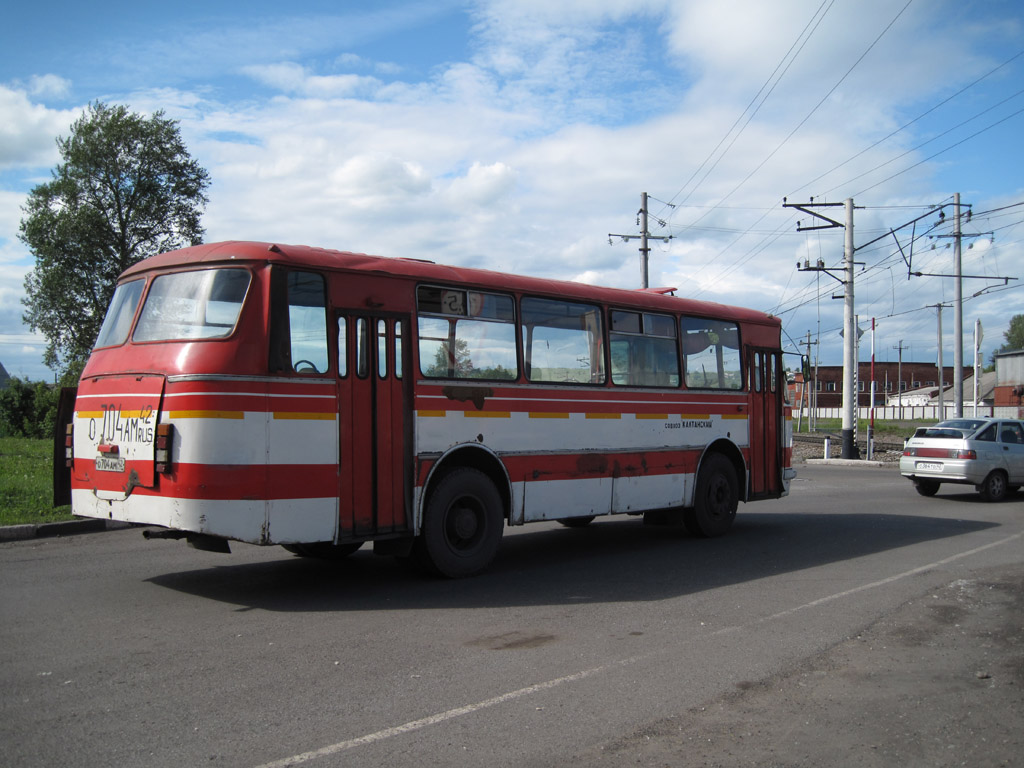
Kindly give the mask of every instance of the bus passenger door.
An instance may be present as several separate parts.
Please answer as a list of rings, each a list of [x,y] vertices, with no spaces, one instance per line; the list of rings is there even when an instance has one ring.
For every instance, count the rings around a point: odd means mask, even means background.
[[[750,405],[749,432],[750,498],[777,497],[783,490],[781,470],[784,435],[784,375],[781,364],[781,352],[772,349],[748,347],[747,358]]]
[[[412,380],[409,375],[409,317],[401,315],[352,311],[339,313],[336,319],[338,335],[339,454],[339,539],[411,531]]]

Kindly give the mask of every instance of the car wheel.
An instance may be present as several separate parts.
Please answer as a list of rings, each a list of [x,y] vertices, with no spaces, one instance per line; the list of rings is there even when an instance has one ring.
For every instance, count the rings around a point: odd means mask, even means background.
[[[1006,475],[1001,470],[995,470],[988,475],[982,483],[978,486],[978,490],[981,495],[986,501],[995,502],[1003,500],[1007,494],[1008,488]]]
[[[921,495],[927,497],[935,496],[941,484],[937,481],[925,479],[918,479],[914,481],[915,490]]]

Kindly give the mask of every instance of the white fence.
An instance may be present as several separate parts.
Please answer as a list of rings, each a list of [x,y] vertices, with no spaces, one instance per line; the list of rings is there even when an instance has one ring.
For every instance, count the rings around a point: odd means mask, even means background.
[[[920,421],[950,419],[955,417],[955,411],[952,405],[946,405],[944,416],[938,406],[903,406],[874,407],[874,417],[876,421]],[[969,418],[979,417],[1024,418],[1024,409],[1013,406],[982,406],[964,405],[963,416]],[[817,419],[834,419],[841,420],[843,416],[843,408],[817,408]],[[871,407],[863,406],[858,409],[858,419],[867,420],[871,419]],[[801,409],[793,408],[793,418],[809,419],[809,408]]]

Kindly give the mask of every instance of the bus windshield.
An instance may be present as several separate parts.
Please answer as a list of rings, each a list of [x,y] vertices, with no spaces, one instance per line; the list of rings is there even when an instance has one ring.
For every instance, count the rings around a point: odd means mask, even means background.
[[[240,269],[217,269],[161,275],[153,280],[132,339],[137,342],[183,339],[207,339],[225,337],[231,333],[238,318],[250,281],[250,272]]]
[[[117,286],[111,304],[98,335],[95,348],[119,345],[126,341],[144,285],[144,280],[135,280]]]

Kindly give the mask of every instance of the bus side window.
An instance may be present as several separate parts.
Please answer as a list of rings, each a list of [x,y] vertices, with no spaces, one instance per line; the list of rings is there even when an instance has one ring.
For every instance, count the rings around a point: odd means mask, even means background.
[[[302,374],[323,374],[329,369],[329,362],[325,281],[319,274],[306,272],[275,270],[272,279],[272,305],[270,367],[272,371],[287,371]]]
[[[684,316],[680,318],[681,342],[686,387],[734,390],[744,389],[740,356],[740,342],[738,326],[732,322],[695,317]]]
[[[610,338],[612,382],[617,385],[678,387],[680,379],[675,320],[671,316],[618,310],[612,310],[610,314],[611,321]]]
[[[401,379],[403,375],[402,358],[403,354],[402,343],[402,324],[399,319],[394,322],[394,351],[395,355],[394,366],[394,374],[396,379]]]
[[[573,384],[604,384],[606,380],[602,347],[603,334],[601,309],[595,305],[533,297],[524,297],[521,302],[522,314],[522,332],[526,370],[529,381]]]
[[[421,373],[427,378],[486,379],[512,381],[518,378],[514,301],[512,296],[431,286],[420,286],[417,292],[419,353]]]
[[[386,321],[382,319],[377,319],[377,350],[378,378],[383,379],[387,378],[388,372],[387,339],[387,325]]]
[[[338,334],[338,376],[344,379],[348,374],[348,349],[347,326],[347,319],[344,315],[337,318]]]

